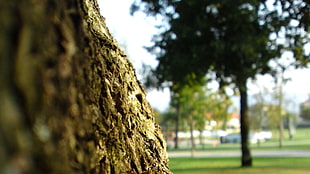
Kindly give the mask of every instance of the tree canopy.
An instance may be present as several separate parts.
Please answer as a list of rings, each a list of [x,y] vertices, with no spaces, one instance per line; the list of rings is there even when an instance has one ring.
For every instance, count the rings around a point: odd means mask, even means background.
[[[203,76],[210,69],[217,73],[217,79],[223,84],[233,82],[240,82],[249,77],[253,78],[257,73],[267,73],[270,69],[268,63],[270,59],[279,57],[284,50],[292,50],[296,59],[299,60],[299,64],[304,65],[309,61],[309,55],[305,55],[303,47],[309,40],[309,35],[307,32],[309,29],[309,4],[302,1],[276,1],[272,4],[268,1],[246,1],[242,0],[234,1],[223,1],[209,0],[197,1],[189,0],[185,1],[167,0],[156,1],[148,0],[141,0],[146,3],[143,9],[149,14],[159,14],[165,16],[168,22],[169,28],[154,38],[154,46],[150,49],[157,54],[159,62],[155,72],[160,84],[166,81],[179,82],[189,81],[188,77],[193,72],[199,76]],[[286,41],[278,41],[282,39]]]

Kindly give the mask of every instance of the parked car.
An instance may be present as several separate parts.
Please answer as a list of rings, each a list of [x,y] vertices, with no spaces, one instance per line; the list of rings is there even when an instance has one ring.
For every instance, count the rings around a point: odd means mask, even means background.
[[[253,144],[260,142],[263,142],[267,140],[271,139],[272,135],[273,134],[269,131],[263,131],[261,132],[252,133],[252,131],[249,135],[249,142]],[[241,143],[241,134],[239,133],[234,133],[226,136],[222,136],[220,139],[220,142],[223,143]]]
[[[257,133],[260,138],[266,140],[270,140],[272,137],[272,132],[270,131],[262,131]]]
[[[240,133],[232,133],[234,134],[229,134],[225,136],[221,136],[220,138],[220,142],[223,143],[240,143],[241,141],[241,137]]]

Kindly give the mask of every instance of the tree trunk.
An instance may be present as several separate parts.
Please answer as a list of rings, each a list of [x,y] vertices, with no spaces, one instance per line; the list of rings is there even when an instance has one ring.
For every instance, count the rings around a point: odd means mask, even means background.
[[[244,80],[244,81],[239,87],[241,97],[240,100],[240,112],[241,118],[240,116],[241,134],[241,141],[242,159],[242,167],[247,167],[252,166],[252,159],[249,147],[249,125],[248,110],[247,97],[247,93],[246,80]]]
[[[154,121],[154,116],[149,104],[145,99],[145,93],[136,78],[133,68],[107,30],[104,19],[100,15],[96,1],[88,0],[81,1],[77,0],[12,0],[8,1],[0,0],[0,104],[0,174],[32,174],[47,173],[68,174],[89,173],[93,174],[112,173],[171,173],[168,168],[164,141],[159,127]]]
[[[176,107],[176,118],[175,133],[175,145],[174,149],[178,149],[179,148],[178,144],[179,140],[177,139],[179,139],[178,135],[179,129],[180,112],[180,109],[179,102]]]
[[[204,140],[205,139],[203,135],[203,130],[199,130],[199,134],[200,132],[199,137],[199,142],[203,150],[205,149],[205,145]]]
[[[194,134],[193,133],[194,129],[193,120],[193,116],[191,113],[189,117],[190,121],[190,134],[191,148],[191,157],[194,157],[195,144],[194,139]]]
[[[294,117],[295,116],[291,115],[287,118],[288,125],[288,129],[289,137],[290,140],[294,140],[293,139],[295,132],[295,122],[294,124],[295,120],[294,122]]]
[[[282,85],[283,77],[282,75],[281,81],[279,85],[279,92],[278,96],[279,95],[278,107],[279,123],[279,148],[282,148],[283,146],[284,130],[283,120],[282,107],[283,96]]]
[[[281,112],[283,110],[280,110],[280,114],[279,118],[280,116],[279,121],[279,148],[282,148],[283,146],[284,131],[283,118]]]

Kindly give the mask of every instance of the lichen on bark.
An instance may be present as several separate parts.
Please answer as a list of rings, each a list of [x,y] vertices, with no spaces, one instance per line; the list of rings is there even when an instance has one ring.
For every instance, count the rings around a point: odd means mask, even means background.
[[[0,21],[3,28],[0,32],[1,65],[0,108],[0,173],[126,173],[170,173],[165,148],[165,142],[158,126],[155,122],[152,110],[145,98],[145,92],[136,77],[133,67],[110,34],[104,23],[104,18],[100,15],[96,1],[87,0],[83,1],[75,0],[25,0],[21,2],[14,0],[9,2],[0,0]]]

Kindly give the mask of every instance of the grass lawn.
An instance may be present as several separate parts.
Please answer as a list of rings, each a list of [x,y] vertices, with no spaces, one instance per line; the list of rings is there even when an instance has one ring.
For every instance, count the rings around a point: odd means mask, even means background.
[[[298,128],[294,137],[293,140],[289,140],[288,136],[288,132],[285,128],[284,134],[284,138],[283,147],[279,149],[279,132],[278,130],[274,130],[272,139],[262,143],[258,146],[257,144],[251,144],[251,150],[304,150],[310,150],[310,128]],[[196,144],[196,151],[206,151],[204,150],[211,151],[223,151],[240,150],[240,144],[236,143],[229,143],[225,144],[218,144],[214,147],[213,145],[209,144],[202,145],[198,144]],[[191,147],[187,146],[177,150],[173,149],[168,149],[168,151],[189,151]]]
[[[234,157],[232,158],[170,158],[170,167],[173,173],[178,174],[221,174],[219,173],[228,174],[228,173],[235,174],[245,174],[249,173],[253,174],[303,174],[310,173],[310,158],[287,158],[265,157],[267,158],[261,157],[257,157],[253,159],[253,167],[249,168],[240,168],[240,157]]]
[[[218,158],[206,157],[208,158],[169,158],[170,162],[169,165],[173,173],[178,174],[221,174],[219,173],[228,174],[274,174],[306,174],[310,173],[310,158],[276,157],[253,157],[253,167],[249,168],[241,168],[240,165],[241,161],[240,157],[236,157]],[[255,144],[251,144],[251,150],[310,150],[310,128],[297,128],[295,136],[293,140],[289,140],[287,134],[287,129],[285,132],[283,147],[279,148],[278,132],[276,131],[273,132],[273,138],[267,142],[261,143],[259,147]],[[198,146],[197,151],[229,151],[240,150],[240,144],[219,144],[215,147],[211,145],[205,145],[204,148]],[[188,151],[189,149],[184,148],[176,151]]]

